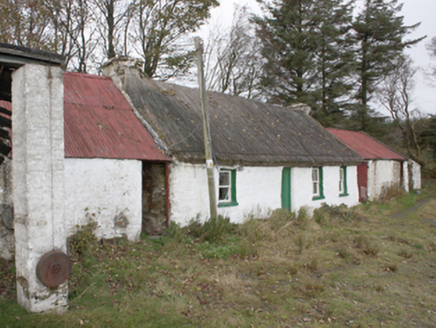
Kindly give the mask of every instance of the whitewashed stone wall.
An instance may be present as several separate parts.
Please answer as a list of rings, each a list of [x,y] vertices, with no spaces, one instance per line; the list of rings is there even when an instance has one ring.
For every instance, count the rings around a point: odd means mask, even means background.
[[[97,222],[96,237],[107,239],[126,236],[130,240],[139,240],[142,221],[142,162],[138,160],[94,159],[80,159],[66,158],[65,163],[65,178],[66,198],[65,202],[67,230],[69,235],[73,234],[76,230],[76,226],[86,225],[91,221]]]
[[[236,193],[238,205],[230,207],[224,207],[218,208],[218,213],[225,217],[229,217],[233,222],[240,223],[244,222],[248,216],[252,215],[256,218],[266,218],[273,210],[281,207],[281,185],[282,167],[244,167],[236,173]],[[218,181],[218,174],[216,171],[216,181]]]
[[[373,160],[368,162],[368,197],[370,200],[374,200],[382,196],[384,191],[388,188],[396,186],[400,186],[402,181],[402,169],[401,171],[402,164],[401,162],[392,160]]]
[[[183,226],[188,224],[190,220],[197,219],[204,221],[209,215],[208,185],[205,165],[194,165],[182,163],[174,163],[170,165],[170,176],[169,180],[170,188],[170,200],[171,204],[170,211],[170,216],[171,220]]]
[[[126,237],[130,240],[138,240],[141,232],[142,224],[142,162],[137,160],[89,159],[79,159],[67,158],[64,163],[65,167],[65,222],[66,232],[69,237],[77,231],[77,226],[82,226],[92,222],[97,222],[96,236],[100,239],[105,238]],[[12,259],[15,247],[15,242],[13,230],[6,228],[0,219],[0,257],[7,259]],[[12,206],[11,178],[5,162],[2,166],[4,172],[0,176],[1,196],[5,205]]]
[[[411,182],[410,185],[413,190],[416,190],[421,189],[421,166],[416,162],[412,160],[409,160],[409,166],[410,178]]]
[[[351,166],[347,167],[347,190],[348,196],[340,196],[339,186],[340,168],[339,166],[325,166],[323,169],[323,183],[324,199],[313,200],[312,191],[313,193],[312,176],[312,168],[291,168],[291,198],[292,210],[296,212],[303,207],[307,209],[310,214],[323,203],[326,203],[330,205],[337,205],[344,204],[348,206],[354,206],[359,204],[359,200],[357,180],[357,166]]]
[[[402,164],[402,185],[403,189],[407,192],[409,192],[410,179],[411,177],[409,173],[409,163],[406,161],[405,160]]]
[[[281,207],[282,175],[283,167],[243,167],[237,171],[236,184],[238,206],[218,208],[218,214],[228,217],[235,223],[243,222],[250,214],[258,218],[266,218],[273,210]],[[187,224],[193,219],[206,220],[209,214],[208,186],[205,165],[195,165],[184,163],[172,163],[170,173],[171,220],[183,226]],[[324,167],[324,191],[325,199],[316,201],[312,200],[312,168],[291,168],[291,197],[292,211],[296,212],[302,207],[306,207],[310,213],[324,202],[333,205],[345,204],[349,206],[358,205],[357,169],[355,165],[347,168],[347,177],[348,197],[339,197],[339,167],[335,167]],[[215,171],[217,184],[219,172]]]

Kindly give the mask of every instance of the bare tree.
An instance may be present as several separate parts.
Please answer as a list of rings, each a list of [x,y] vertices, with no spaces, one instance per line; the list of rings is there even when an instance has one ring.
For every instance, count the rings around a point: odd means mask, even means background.
[[[144,60],[143,72],[146,76],[151,77],[156,76],[162,79],[167,79],[178,73],[184,71],[193,58],[193,54],[186,51],[186,49],[175,44],[188,33],[197,30],[209,16],[211,7],[219,5],[218,0],[136,0],[137,12],[135,16],[135,20],[131,27],[134,36],[133,40],[136,46],[136,50]],[[161,70],[157,72],[159,66]]]
[[[384,78],[380,88],[380,101],[383,107],[387,109],[395,123],[401,131],[405,141],[406,147],[410,157],[414,160],[422,164],[423,160],[418,138],[418,126],[422,120],[421,115],[417,109],[412,110],[411,105],[412,102],[411,95],[414,85],[413,78],[417,70],[412,64],[412,60],[408,57],[404,55],[395,60],[394,64],[390,73]]]
[[[102,62],[119,54],[128,55],[132,53],[144,59],[143,71],[146,76],[166,79],[186,70],[193,58],[187,48],[177,44],[183,37],[199,28],[210,15],[210,9],[220,3],[216,0],[48,0],[1,0],[0,5],[0,42],[4,42],[59,53],[65,56],[68,68],[82,72],[97,71]]]
[[[246,6],[235,9],[232,26],[228,32],[223,35],[215,29],[211,31],[210,41],[206,52],[209,58],[207,65],[208,72],[207,76],[209,89],[225,93],[244,96],[248,98],[252,98],[258,95],[256,86],[260,77],[261,67],[260,44],[255,37],[254,28],[249,19],[250,15]]]
[[[93,4],[95,11],[94,15],[97,19],[98,23],[96,26],[99,31],[99,38],[102,40],[105,58],[109,59],[115,57],[119,53],[128,53],[127,44],[128,43],[120,39],[123,37],[125,38],[128,32],[128,28],[134,12],[135,5],[134,1],[116,0],[93,0]],[[121,46],[125,49],[120,49]]]
[[[48,13],[42,1],[16,0],[5,0],[0,2],[0,41],[27,47],[50,51],[50,40],[52,36],[47,22],[48,18]]]
[[[433,37],[430,41],[426,46],[431,58],[436,59],[436,37]],[[427,73],[427,75],[434,84],[436,84],[436,66],[434,65],[433,64],[430,68],[430,72]]]

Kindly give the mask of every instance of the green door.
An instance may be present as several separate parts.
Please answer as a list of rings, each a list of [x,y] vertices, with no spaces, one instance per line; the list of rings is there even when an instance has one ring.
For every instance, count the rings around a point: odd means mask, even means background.
[[[291,168],[283,168],[282,175],[282,191],[281,195],[282,199],[282,209],[287,209],[291,212]]]

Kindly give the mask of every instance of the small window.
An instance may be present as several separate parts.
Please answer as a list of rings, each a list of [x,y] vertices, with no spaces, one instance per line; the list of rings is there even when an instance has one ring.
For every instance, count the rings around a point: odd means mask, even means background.
[[[319,168],[313,168],[312,170],[312,174],[313,192],[313,196],[315,197],[320,195],[319,190]]]
[[[339,172],[340,173],[339,180],[339,196],[341,197],[348,196],[347,185],[347,168],[345,167],[340,167]]]
[[[219,173],[219,200],[220,202],[225,201],[229,201],[231,200],[230,195],[231,197],[231,186],[230,171],[223,171]]]
[[[230,206],[234,206],[238,205],[236,198],[236,170],[223,170],[219,172],[219,183],[218,198],[219,202],[218,207]]]
[[[340,167],[339,172],[340,170],[339,185],[339,191],[341,195],[344,191],[344,168],[342,167]]]
[[[311,199],[316,200],[323,199],[325,198],[323,192],[323,172],[322,167],[317,167],[319,168],[313,168],[312,171],[312,190],[313,198]]]

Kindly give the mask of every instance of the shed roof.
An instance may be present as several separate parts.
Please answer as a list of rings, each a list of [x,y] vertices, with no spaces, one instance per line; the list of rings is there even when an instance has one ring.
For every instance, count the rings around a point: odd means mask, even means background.
[[[60,66],[64,64],[64,58],[63,56],[47,52],[4,43],[0,43],[0,100],[11,101],[11,88],[12,78],[11,76],[13,71],[25,64],[32,63],[41,65]]]
[[[304,166],[359,164],[362,158],[327,132],[322,126],[303,111],[292,108],[284,108],[239,97],[212,92],[208,93],[211,133],[214,155],[221,165],[249,164],[256,165],[281,165]],[[140,76],[135,69],[125,68],[124,87],[136,108],[175,157],[182,162],[200,163],[204,161],[203,127],[198,90],[182,86],[155,81]]]
[[[78,73],[64,73],[64,109],[65,131],[65,157],[84,158],[104,158],[127,159],[137,159],[153,161],[167,161],[171,159],[161,153],[150,134],[135,115],[126,99],[113,83],[112,78]]]
[[[0,63],[5,64],[9,64],[15,67],[19,67],[25,64],[29,63],[33,63],[59,66],[63,65],[65,60],[64,56],[48,52],[24,47],[0,42]]]
[[[393,150],[381,142],[377,140],[363,132],[359,132],[343,130],[339,129],[329,128],[327,130],[337,137],[340,140],[356,152],[363,158],[368,160],[371,159],[401,160],[407,160],[404,156],[397,152]]]

